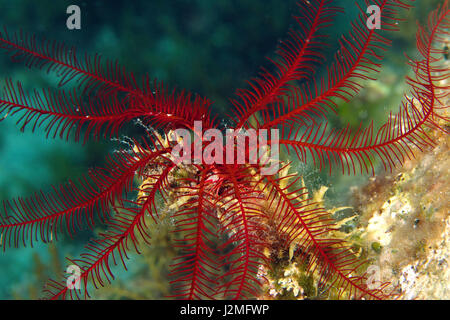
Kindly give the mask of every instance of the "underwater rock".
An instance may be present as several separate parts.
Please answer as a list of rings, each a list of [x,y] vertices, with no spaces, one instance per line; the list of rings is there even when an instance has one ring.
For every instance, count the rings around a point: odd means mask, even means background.
[[[389,282],[402,293],[401,299],[450,299],[450,271],[448,267],[450,244],[450,193],[449,182],[450,155],[448,134],[438,130],[430,130],[426,133],[435,142],[436,146],[406,161],[404,166],[391,175],[382,175],[372,178],[370,183],[354,192],[354,207],[360,214],[360,230],[369,261],[380,270],[380,280]],[[448,129],[449,125],[442,119],[435,119]],[[443,105],[448,105],[450,101],[441,101]]]

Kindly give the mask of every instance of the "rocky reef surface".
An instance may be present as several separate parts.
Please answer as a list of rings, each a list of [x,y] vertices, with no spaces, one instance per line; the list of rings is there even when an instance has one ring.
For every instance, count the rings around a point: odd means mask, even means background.
[[[359,213],[361,238],[368,248],[367,255],[372,262],[379,281],[390,281],[402,294],[402,299],[450,299],[450,200],[449,176],[450,164],[449,137],[448,133],[431,129],[427,134],[435,142],[435,146],[415,155],[414,159],[407,160],[404,165],[393,174],[374,177],[366,186],[354,191],[354,207]],[[446,120],[436,118],[448,132],[449,123],[441,123]],[[448,106],[450,101],[448,99],[441,104]],[[443,116],[448,118],[448,113]]]

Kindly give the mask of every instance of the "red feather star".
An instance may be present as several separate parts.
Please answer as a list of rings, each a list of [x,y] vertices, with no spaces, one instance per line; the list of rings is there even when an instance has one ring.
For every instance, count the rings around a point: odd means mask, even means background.
[[[140,245],[150,245],[150,231],[145,221],[147,216],[157,222],[164,218],[171,219],[179,236],[176,245],[181,254],[170,268],[175,297],[185,299],[247,299],[260,297],[263,280],[259,275],[260,268],[269,266],[271,256],[266,254],[275,244],[286,248],[295,243],[307,271],[319,274],[319,288],[338,288],[338,297],[357,299],[387,299],[393,297],[384,284],[372,289],[366,285],[366,275],[357,272],[363,263],[343,240],[326,237],[336,226],[329,212],[304,200],[306,191],[296,186],[300,177],[281,175],[284,165],[273,175],[261,175],[262,164],[177,163],[171,154],[176,144],[168,138],[176,129],[184,129],[195,135],[219,127],[208,99],[184,91],[178,92],[146,76],[139,80],[114,61],[102,60],[99,55],[79,57],[75,49],[53,41],[40,40],[23,32],[11,33],[4,29],[0,32],[0,49],[29,67],[55,73],[60,79],[59,88],[26,92],[21,83],[7,80],[0,101],[0,114],[7,118],[15,116],[21,129],[44,127],[48,136],[83,140],[116,138],[124,125],[137,119],[154,132],[133,141],[133,150],[122,150],[109,157],[104,167],[91,171],[78,181],[70,181],[47,194],[38,193],[29,198],[6,201],[0,211],[0,228],[3,248],[56,240],[61,233],[73,236],[86,225],[92,228],[99,219],[108,228],[88,244],[80,258],[69,262],[80,268],[79,289],[71,289],[66,280],[49,282],[46,291],[50,299],[88,297],[88,286],[102,287],[114,279],[110,266],[120,261],[125,265],[130,249],[139,252]],[[399,12],[410,9],[413,1],[377,0],[365,3],[379,5],[383,30],[369,29],[366,25],[367,15],[362,8],[358,18],[351,23],[351,30],[340,38],[338,50],[323,78],[315,72],[325,59],[322,49],[326,46],[328,30],[341,9],[334,6],[332,0],[299,1],[295,24],[277,50],[275,59],[270,60],[272,67],[264,69],[231,99],[233,129],[279,129],[280,135],[279,146],[303,162],[311,161],[320,169],[328,166],[330,171],[340,167],[343,173],[374,173],[374,159],[380,160],[386,171],[391,171],[416,152],[434,144],[426,130],[439,128],[438,120],[443,118],[441,103],[450,89],[437,85],[449,77],[449,71],[439,66],[449,25],[448,1],[431,14],[426,28],[419,26],[416,44],[421,58],[408,61],[415,74],[406,79],[412,90],[404,98],[398,113],[389,115],[387,122],[377,129],[373,125],[353,131],[348,126],[341,130],[330,129],[326,122],[328,113],[334,111],[340,101],[349,102],[362,88],[360,80],[374,80],[390,42],[384,35],[399,29]],[[160,214],[160,200],[167,206],[175,199],[181,204],[169,216]],[[62,86],[74,82],[78,83],[74,90],[64,90]],[[194,132],[195,120],[201,123],[203,132]],[[133,183],[136,177],[143,181],[139,187]],[[212,143],[203,137],[201,147]],[[128,196],[137,194],[133,201]]]

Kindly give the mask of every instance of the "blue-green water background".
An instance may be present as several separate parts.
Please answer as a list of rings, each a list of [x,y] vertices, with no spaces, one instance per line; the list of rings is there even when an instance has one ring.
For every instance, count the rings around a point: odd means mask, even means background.
[[[225,118],[229,106],[228,99],[236,88],[245,86],[245,81],[258,73],[260,65],[267,65],[265,57],[273,54],[277,41],[282,39],[293,22],[290,16],[296,9],[295,0],[213,0],[71,1],[0,0],[0,25],[7,26],[10,31],[22,30],[52,39],[61,40],[77,47],[79,52],[100,53],[106,57],[116,59],[137,75],[147,72],[152,76],[164,81],[172,87],[184,88],[208,97],[215,102],[215,111]],[[109,141],[101,141],[85,145],[53,139],[46,139],[41,131],[21,133],[12,117],[0,123],[0,200],[28,196],[41,189],[45,191],[69,178],[75,179],[88,169],[102,164],[104,155],[119,146]],[[39,279],[40,261],[47,263],[52,258],[46,245],[38,245],[33,248],[10,249],[0,253],[0,299],[34,298],[42,285]],[[395,34],[393,48],[387,56],[386,63],[388,70],[380,77],[392,77],[401,81],[407,71],[403,51],[414,56],[415,20],[425,21],[426,13],[440,1],[418,0],[416,9],[405,15],[407,22],[401,25],[403,31]],[[343,104],[339,116],[333,118],[333,123],[338,126],[350,121],[353,125],[373,119],[377,122],[382,121],[389,109],[397,107],[402,92],[392,91],[379,100],[377,108],[363,103],[364,99],[358,100],[359,104]],[[52,75],[11,62],[4,52],[0,51],[0,81],[9,78],[20,80],[28,88],[55,86],[57,79]],[[366,177],[329,177],[310,168],[299,166],[312,185],[326,184],[332,186],[329,201],[345,204],[349,188]],[[352,0],[336,1],[346,9],[346,13],[338,16],[334,27],[330,29],[331,43],[336,42],[337,35],[350,27],[348,23],[358,11]],[[63,239],[57,243],[59,256],[76,256],[92,234],[87,231],[79,234],[75,240]],[[82,17],[82,30],[71,30],[66,29],[66,8],[71,4],[80,5]],[[44,275],[54,276],[54,270],[43,269]],[[134,276],[132,267],[128,277]]]

